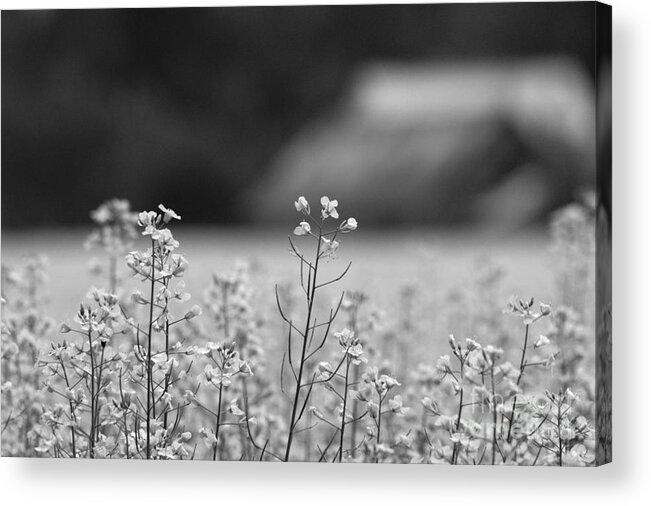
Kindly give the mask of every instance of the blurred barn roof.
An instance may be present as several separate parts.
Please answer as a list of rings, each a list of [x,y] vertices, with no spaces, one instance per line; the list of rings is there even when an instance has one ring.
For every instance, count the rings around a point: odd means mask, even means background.
[[[272,221],[290,220],[293,199],[302,193],[314,200],[324,194],[339,199],[346,211],[369,224],[481,222],[489,225],[513,227],[534,221],[572,198],[577,189],[594,183],[594,87],[582,68],[569,59],[553,59],[467,62],[443,64],[421,63],[377,63],[361,69],[338,109],[314,121],[296,135],[278,155],[262,181],[249,194],[246,207]]]

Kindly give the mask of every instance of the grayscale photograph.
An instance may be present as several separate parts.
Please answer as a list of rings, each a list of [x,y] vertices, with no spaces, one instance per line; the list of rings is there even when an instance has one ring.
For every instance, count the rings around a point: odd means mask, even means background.
[[[14,10],[2,10],[1,367],[1,451],[2,457],[592,467],[611,462],[611,244],[610,7],[593,2]]]

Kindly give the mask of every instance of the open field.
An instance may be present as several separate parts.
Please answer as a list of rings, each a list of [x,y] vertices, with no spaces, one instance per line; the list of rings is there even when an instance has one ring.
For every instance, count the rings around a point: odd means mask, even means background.
[[[553,270],[555,261],[546,229],[504,236],[487,234],[480,231],[415,230],[410,231],[394,230],[360,231],[340,249],[337,260],[327,267],[334,273],[352,260],[353,265],[341,289],[365,289],[379,305],[391,305],[403,286],[413,284],[426,293],[445,293],[460,290],[474,282],[482,262],[489,259],[505,270],[499,295],[504,302],[512,295],[533,296],[540,300],[553,302],[554,284]],[[191,261],[185,278],[190,292],[197,295],[209,284],[211,273],[227,273],[238,260],[253,264],[261,282],[256,289],[272,297],[274,284],[292,280],[296,273],[296,266],[288,253],[287,230],[198,228],[187,228],[180,226],[175,234],[183,246],[184,255]],[[12,267],[19,264],[23,256],[36,253],[45,255],[49,261],[48,272],[51,285],[59,288],[46,307],[48,313],[62,320],[71,319],[92,283],[102,288],[102,278],[92,275],[87,267],[92,257],[103,261],[102,252],[84,250],[83,244],[88,231],[64,229],[20,232],[4,231],[2,235],[2,263]]]
[[[175,227],[173,239],[160,213],[139,219],[151,221],[152,237],[136,234],[135,253],[117,255],[115,265],[104,252],[84,250],[85,230],[54,230],[3,234],[3,324],[3,394],[4,454],[89,457],[399,462],[588,465],[595,459],[590,423],[593,391],[592,324],[590,291],[563,291],[563,272],[589,285],[592,276],[567,270],[568,251],[553,249],[546,229],[507,235],[467,230],[371,230],[342,234],[334,256],[322,236],[295,230],[296,255],[291,254],[286,230]],[[110,264],[117,268],[117,297],[108,291]],[[24,263],[24,256],[45,254],[48,264]],[[312,241],[322,245],[309,262]]]

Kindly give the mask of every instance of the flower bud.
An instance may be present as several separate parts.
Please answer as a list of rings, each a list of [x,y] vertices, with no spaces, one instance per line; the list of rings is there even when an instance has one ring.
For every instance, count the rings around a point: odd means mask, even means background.
[[[374,419],[377,419],[379,412],[379,405],[371,401],[370,400],[367,404],[367,408],[371,417]]]
[[[132,293],[131,299],[135,304],[144,305],[148,304],[149,302],[142,294],[140,291],[137,290]]]
[[[198,316],[202,313],[201,309],[198,305],[194,305],[185,315],[184,317],[186,320],[190,320]]]
[[[344,233],[347,233],[356,230],[358,226],[357,220],[356,219],[351,217],[346,220],[339,225],[339,230]]]
[[[550,341],[546,336],[542,335],[540,335],[540,336],[534,345],[534,348],[539,348],[544,346],[550,343]]]

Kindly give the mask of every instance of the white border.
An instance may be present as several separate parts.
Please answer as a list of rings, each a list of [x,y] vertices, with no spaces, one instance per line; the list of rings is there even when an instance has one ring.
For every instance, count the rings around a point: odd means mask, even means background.
[[[651,186],[651,103],[651,73],[649,69],[651,42],[651,3],[646,0],[613,0],[614,72],[614,358],[614,464],[598,469],[506,468],[455,468],[438,466],[274,464],[181,462],[177,463],[59,461],[20,459],[0,459],[0,500],[5,504],[112,504],[189,504],[247,504],[256,505],[278,502],[308,506],[322,504],[441,504],[450,506],[476,504],[524,505],[640,503],[651,496],[651,449],[648,424],[651,420],[648,371],[651,365],[651,335],[649,331],[651,264],[650,220]],[[135,1],[18,1],[0,0],[1,9],[177,6],[311,4],[315,1],[294,2],[236,1],[223,2]],[[328,1],[333,4],[353,2]]]

